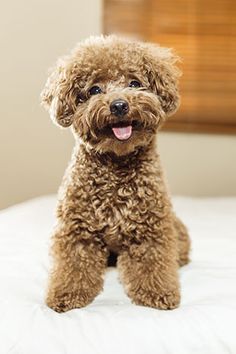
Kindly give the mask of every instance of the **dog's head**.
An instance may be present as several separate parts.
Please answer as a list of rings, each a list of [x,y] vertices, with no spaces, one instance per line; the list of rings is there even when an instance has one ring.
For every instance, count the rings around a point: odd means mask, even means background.
[[[178,83],[179,71],[174,64],[178,59],[171,50],[157,45],[126,40],[114,36],[102,37],[91,38],[79,44],[71,54],[59,60],[57,66],[52,72],[41,95],[43,104],[49,111],[52,119],[63,128],[72,125],[75,134],[80,137],[85,144],[99,152],[112,152],[119,156],[128,154],[138,147],[148,145],[165,119],[176,111],[179,104]]]

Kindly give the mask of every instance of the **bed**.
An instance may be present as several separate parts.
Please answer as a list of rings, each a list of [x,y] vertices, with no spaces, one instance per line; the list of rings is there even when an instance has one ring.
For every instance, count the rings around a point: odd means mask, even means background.
[[[104,290],[88,307],[59,314],[54,312],[44,304],[44,297],[50,263],[48,252],[50,241],[50,235],[54,222],[55,196],[44,196],[12,207],[0,212],[0,354],[135,354],[213,354],[236,353],[236,198],[213,198],[201,199],[181,197],[174,198],[174,205],[178,214],[188,226],[192,240],[192,262],[179,270],[181,280],[182,296],[181,307],[171,311],[162,311],[133,305],[125,294],[118,280],[116,269],[112,268],[106,272]]]

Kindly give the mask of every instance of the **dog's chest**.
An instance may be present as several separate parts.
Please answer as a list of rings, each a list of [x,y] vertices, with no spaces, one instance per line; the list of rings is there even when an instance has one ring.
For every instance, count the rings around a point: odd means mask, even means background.
[[[158,205],[157,194],[155,190],[155,184],[149,180],[148,182],[137,176],[132,176],[134,177],[125,180],[104,178],[102,183],[97,183],[92,200],[94,222],[102,232],[100,232],[100,236],[110,248],[110,249],[115,250],[123,246],[128,245],[131,241],[140,239],[146,231],[145,229],[152,218]]]

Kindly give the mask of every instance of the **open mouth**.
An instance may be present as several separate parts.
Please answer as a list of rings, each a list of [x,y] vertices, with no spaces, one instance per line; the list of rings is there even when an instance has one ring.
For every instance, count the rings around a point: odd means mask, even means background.
[[[123,141],[127,140],[132,136],[133,130],[134,129],[138,126],[138,123],[136,121],[132,121],[132,124],[131,122],[127,122],[117,123],[111,126],[110,128],[112,131],[114,136],[119,140]]]
[[[120,126],[116,127],[112,127],[112,130],[115,136],[118,140],[126,140],[130,138],[132,134],[132,125],[127,125],[129,126],[118,127]]]

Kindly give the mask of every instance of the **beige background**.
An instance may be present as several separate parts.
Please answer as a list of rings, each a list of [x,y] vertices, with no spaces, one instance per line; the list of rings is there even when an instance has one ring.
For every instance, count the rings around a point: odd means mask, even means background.
[[[79,40],[93,34],[99,34],[101,30],[101,5],[99,0],[70,0],[66,1],[52,0],[23,0],[18,2],[2,2],[0,18],[0,38],[1,58],[0,75],[1,79],[0,92],[1,103],[0,108],[1,127],[0,132],[0,164],[1,168],[0,199],[0,209],[28,198],[56,191],[69,158],[73,144],[73,138],[69,131],[59,129],[51,123],[47,114],[39,105],[39,94],[45,82],[48,67],[52,65],[58,56],[63,55]],[[236,136],[223,136],[170,133],[161,133],[159,139],[160,149],[172,192],[177,194],[201,196],[206,195],[236,195]]]

